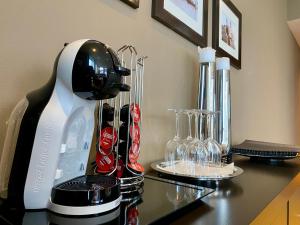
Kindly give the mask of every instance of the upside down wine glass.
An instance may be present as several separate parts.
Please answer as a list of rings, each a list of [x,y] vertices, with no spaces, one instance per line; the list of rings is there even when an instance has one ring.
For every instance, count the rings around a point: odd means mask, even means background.
[[[182,159],[183,151],[184,145],[183,147],[182,141],[179,135],[179,116],[182,112],[183,111],[173,109],[169,109],[170,111],[174,111],[175,113],[176,131],[174,138],[169,140],[166,145],[165,156],[165,160],[168,164],[174,168],[177,160],[181,160]]]
[[[195,136],[193,140],[189,143],[188,148],[190,173],[195,176],[197,170],[204,166],[207,160],[208,156],[208,151],[202,137],[200,139],[199,134],[199,117],[201,113],[201,117],[202,119],[202,114],[201,110],[196,109],[192,111],[195,119]]]
[[[191,122],[193,114],[193,111],[191,110],[184,110],[184,115],[185,113],[188,117],[188,136],[183,140],[184,148],[183,154],[183,158],[182,158],[185,163],[189,163],[190,162],[189,145],[192,144],[192,143],[194,139],[192,136],[191,126]]]
[[[205,111],[199,110],[197,110],[197,112],[198,116],[196,121],[195,122],[195,131],[199,139],[197,143],[197,156],[198,154],[197,162],[200,166],[204,167],[205,166],[207,161],[208,161],[209,153],[207,147],[205,143],[203,134],[201,132],[199,136],[199,117],[200,115],[200,120],[203,121]]]
[[[220,167],[221,165],[222,149],[218,142],[214,139],[214,127],[215,129],[214,122],[214,116],[219,112],[207,112],[206,115],[207,115],[208,123],[208,137],[205,141],[206,146],[209,154],[208,164],[211,166],[215,166]]]

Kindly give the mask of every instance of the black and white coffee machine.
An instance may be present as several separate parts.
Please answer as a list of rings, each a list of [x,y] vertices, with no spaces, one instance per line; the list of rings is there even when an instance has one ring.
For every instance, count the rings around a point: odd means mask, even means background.
[[[39,89],[30,93],[16,105],[9,119],[0,165],[0,190],[5,196],[8,206],[26,209],[48,209],[54,212],[67,215],[88,215],[101,213],[116,208],[121,202],[119,181],[114,177],[92,176],[85,176],[95,126],[94,115],[96,101],[116,97],[120,91],[127,91],[131,88],[123,82],[123,76],[130,75],[130,71],[122,66],[117,56],[111,48],[100,42],[94,40],[84,39],[66,45],[56,58],[52,77],[46,85]]]

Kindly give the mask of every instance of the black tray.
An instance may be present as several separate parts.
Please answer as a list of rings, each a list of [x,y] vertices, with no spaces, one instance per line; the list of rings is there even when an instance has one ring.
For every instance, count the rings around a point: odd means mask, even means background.
[[[271,159],[282,160],[291,159],[300,156],[300,147],[298,146],[274,143],[265,142],[250,140],[245,140],[245,141],[238,145],[233,146],[231,150],[233,154],[236,154],[253,158]]]

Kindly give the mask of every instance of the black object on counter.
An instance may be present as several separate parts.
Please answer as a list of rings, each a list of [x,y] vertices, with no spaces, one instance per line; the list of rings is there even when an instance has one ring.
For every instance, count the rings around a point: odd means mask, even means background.
[[[114,177],[102,176],[82,176],[58,185],[52,188],[51,198],[53,203],[60,205],[69,206],[87,206],[98,205],[108,203],[114,201],[120,197],[120,181]]]
[[[233,146],[232,149],[232,153],[253,158],[271,159],[280,160],[291,159],[299,156],[300,154],[300,147],[298,146],[294,146],[290,145],[273,143],[256,141],[252,140],[245,140],[244,142],[238,145]]]

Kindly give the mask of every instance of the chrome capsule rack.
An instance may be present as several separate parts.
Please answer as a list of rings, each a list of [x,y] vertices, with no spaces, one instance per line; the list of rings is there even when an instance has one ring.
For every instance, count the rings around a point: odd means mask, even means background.
[[[140,146],[142,122],[142,114],[143,85],[145,61],[146,56],[139,57],[135,47],[130,45],[125,45],[117,51],[120,60],[123,67],[129,68],[131,72],[130,76],[123,78],[123,83],[130,86],[130,90],[125,90],[116,97],[112,99],[104,100],[99,101],[97,105],[97,113],[96,118],[97,122],[96,157],[96,163],[94,169],[94,174],[104,174],[108,176],[115,176],[119,178],[121,182],[121,191],[125,193],[136,191],[143,181],[144,172],[144,168],[138,161],[140,153]]]

